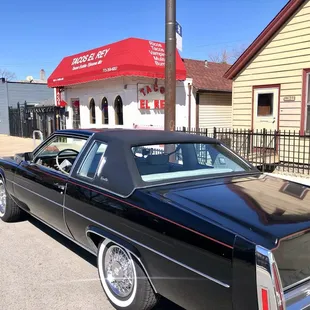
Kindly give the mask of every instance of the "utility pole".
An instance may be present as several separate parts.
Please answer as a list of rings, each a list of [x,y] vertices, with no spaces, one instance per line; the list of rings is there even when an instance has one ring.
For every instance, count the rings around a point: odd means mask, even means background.
[[[175,130],[176,90],[176,0],[166,0],[165,33],[165,119],[164,126],[166,131],[173,131]]]

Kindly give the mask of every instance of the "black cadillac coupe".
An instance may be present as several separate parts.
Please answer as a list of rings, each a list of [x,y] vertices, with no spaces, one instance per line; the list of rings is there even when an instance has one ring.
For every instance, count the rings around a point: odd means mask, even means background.
[[[230,310],[277,310],[308,309],[310,304],[310,191],[307,187],[263,174],[218,141],[201,136],[182,133],[158,131],[110,129],[106,130],[65,130],[55,132],[33,151],[0,159],[0,218],[6,222],[17,221],[27,214],[40,220],[82,247],[97,256],[98,271],[103,290],[111,303],[117,309],[143,310],[153,308],[162,295],[185,309]]]

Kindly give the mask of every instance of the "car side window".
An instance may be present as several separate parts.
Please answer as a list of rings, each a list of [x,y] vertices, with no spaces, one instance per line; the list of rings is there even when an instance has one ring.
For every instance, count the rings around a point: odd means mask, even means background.
[[[77,157],[84,146],[87,140],[86,138],[63,136],[58,135],[54,137],[45,145],[38,151],[33,160],[34,163],[40,166],[43,166],[47,168],[52,169],[65,174],[69,174],[72,167]]]
[[[96,173],[99,173],[102,169],[104,165],[106,160],[105,155],[107,147],[107,144],[100,142],[97,141],[93,143],[93,144],[77,172],[77,175],[81,177],[90,179],[94,179],[96,175]]]

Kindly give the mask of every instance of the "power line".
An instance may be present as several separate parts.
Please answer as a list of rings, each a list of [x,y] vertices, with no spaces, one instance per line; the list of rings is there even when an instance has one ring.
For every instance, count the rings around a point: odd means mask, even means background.
[[[197,48],[204,47],[209,47],[221,45],[232,44],[236,43],[245,42],[245,40],[238,40],[234,41],[227,42],[221,42],[217,43],[207,44],[196,46]]]

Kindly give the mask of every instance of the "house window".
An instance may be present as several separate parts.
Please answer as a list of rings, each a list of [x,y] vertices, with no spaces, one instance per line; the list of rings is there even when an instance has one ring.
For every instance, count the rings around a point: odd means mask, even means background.
[[[96,122],[96,117],[95,106],[95,102],[93,98],[90,101],[89,105],[90,115],[90,124],[95,124]]]
[[[300,199],[304,199],[308,190],[306,186],[302,186],[299,184],[298,184],[287,182],[287,184],[283,186],[284,187],[279,190],[282,192],[289,195]]]
[[[306,88],[307,86],[306,99],[306,132],[309,133],[310,133],[310,73],[308,73],[307,76],[307,81]]]
[[[257,116],[269,116],[273,115],[273,110],[274,94],[272,93],[260,93],[262,94],[258,94],[257,111]]]
[[[102,124],[109,124],[108,107],[108,102],[107,98],[104,97],[102,100],[101,106],[102,114]]]
[[[114,103],[115,111],[115,121],[116,125],[123,125],[123,105],[122,98],[119,96],[117,96]]]

